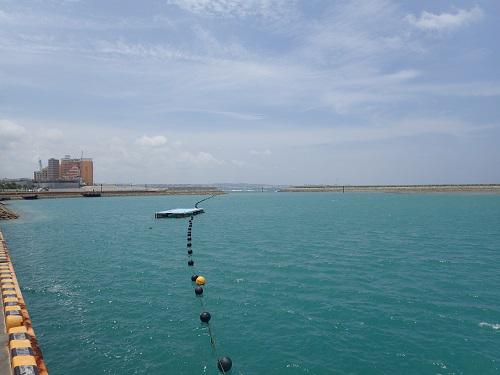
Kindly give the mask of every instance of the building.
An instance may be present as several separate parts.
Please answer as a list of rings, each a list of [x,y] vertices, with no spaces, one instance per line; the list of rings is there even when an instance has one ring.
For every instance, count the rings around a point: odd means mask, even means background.
[[[93,177],[93,160],[89,158],[84,158],[86,159],[81,159],[80,164],[80,177],[83,183],[84,183],[88,186],[90,186],[94,184]]]
[[[73,181],[78,180],[86,185],[93,185],[93,162],[91,158],[72,159],[70,155],[66,155],[61,161],[60,166],[60,176],[63,181]]]
[[[60,176],[60,172],[59,161],[60,160],[52,158],[48,160],[47,181],[52,182],[58,181]]]
[[[38,171],[34,171],[34,181],[37,182],[44,182],[48,181],[48,168],[46,167]]]
[[[60,166],[60,172],[61,180],[68,181],[72,181],[80,179],[80,159],[72,159],[70,155],[65,155],[65,157],[61,159]]]
[[[60,160],[52,158],[48,160],[48,166],[43,169],[40,160],[40,169],[34,172],[34,181],[40,183],[52,182],[63,183],[75,183],[89,185],[93,185],[93,162],[91,158],[72,159],[70,155],[65,155],[65,157]]]

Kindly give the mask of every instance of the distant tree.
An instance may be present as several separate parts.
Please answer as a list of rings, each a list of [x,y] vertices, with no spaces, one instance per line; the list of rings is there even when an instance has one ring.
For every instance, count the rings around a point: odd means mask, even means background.
[[[0,180],[0,188],[2,191],[5,190],[15,190],[22,189],[22,186],[17,184],[14,182],[1,182]]]

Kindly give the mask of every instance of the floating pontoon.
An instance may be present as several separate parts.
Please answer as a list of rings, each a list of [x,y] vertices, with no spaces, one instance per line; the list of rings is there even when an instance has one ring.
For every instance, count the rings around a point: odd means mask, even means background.
[[[173,209],[164,211],[160,211],[155,213],[155,218],[180,218],[190,216],[192,216],[203,213],[205,211],[201,208],[176,208],[178,209]]]

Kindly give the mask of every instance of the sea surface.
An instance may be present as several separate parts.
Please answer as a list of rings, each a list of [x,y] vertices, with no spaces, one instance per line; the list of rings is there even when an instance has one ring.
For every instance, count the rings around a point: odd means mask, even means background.
[[[0,223],[51,375],[140,374],[217,374],[216,357],[227,355],[233,359],[232,374],[500,374],[500,195],[444,194],[235,193],[213,198],[201,204],[207,213],[195,217],[193,227],[194,270],[187,266],[186,238],[188,219],[154,219],[153,212],[176,207],[191,207],[201,196],[81,198],[10,202],[10,206],[21,214],[23,219]],[[195,296],[190,276],[194,272],[206,276],[207,283],[202,301]],[[212,314],[211,328],[215,341],[215,350],[210,343],[208,328],[198,320],[202,305]]]

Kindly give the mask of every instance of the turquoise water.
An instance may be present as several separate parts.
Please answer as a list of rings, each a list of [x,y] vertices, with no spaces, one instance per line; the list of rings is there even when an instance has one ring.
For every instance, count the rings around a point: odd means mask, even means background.
[[[193,227],[193,246],[196,271],[208,278],[203,301],[211,312],[218,353],[233,358],[233,374],[499,374],[500,365],[500,195],[432,195],[301,193],[251,193],[220,196],[203,203],[206,213],[195,217]],[[191,205],[201,197],[183,196],[61,199],[11,202],[12,207],[23,214],[23,219],[1,224],[51,374],[217,374],[215,354],[211,350],[207,329],[199,323],[200,301],[194,296],[186,254],[187,219],[153,219],[154,211]]]

